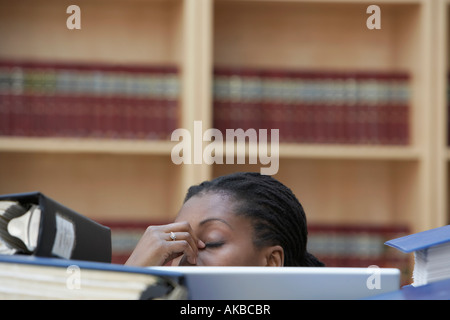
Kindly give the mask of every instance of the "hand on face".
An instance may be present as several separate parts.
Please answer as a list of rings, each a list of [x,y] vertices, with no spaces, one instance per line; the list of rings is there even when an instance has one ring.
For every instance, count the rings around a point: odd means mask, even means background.
[[[188,222],[177,222],[175,223],[158,226],[152,226],[148,227],[138,243],[136,247],[126,263],[127,265],[142,266],[152,266],[164,265],[178,257],[184,255],[191,265],[196,263],[199,248],[200,249],[206,245],[200,240],[196,236]]]

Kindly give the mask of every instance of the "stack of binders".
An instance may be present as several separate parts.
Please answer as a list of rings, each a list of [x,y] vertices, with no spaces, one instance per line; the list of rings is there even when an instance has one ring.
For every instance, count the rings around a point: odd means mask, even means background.
[[[151,300],[186,299],[188,295],[188,289],[184,284],[184,279],[181,274],[175,272],[150,270],[151,269],[98,262],[60,259],[18,255],[0,255],[0,300],[12,299],[13,300],[22,299],[45,300],[43,299],[84,300]]]

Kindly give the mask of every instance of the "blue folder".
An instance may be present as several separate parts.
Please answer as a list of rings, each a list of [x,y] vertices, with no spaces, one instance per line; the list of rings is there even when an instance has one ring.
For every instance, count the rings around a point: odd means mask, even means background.
[[[123,272],[147,274],[172,278],[177,280],[183,276],[180,272],[172,271],[155,270],[148,268],[109,263],[91,261],[75,260],[55,258],[42,257],[26,255],[4,255],[0,254],[0,263],[11,263],[58,267],[65,268],[75,265],[82,269],[87,269],[107,271]]]
[[[399,290],[367,298],[367,300],[450,300],[450,279],[443,280],[416,287],[410,285],[406,286]]]
[[[384,243],[405,253],[408,253],[424,249],[430,247],[448,242],[450,242],[450,225],[445,226],[429,230],[406,236],[391,240]]]

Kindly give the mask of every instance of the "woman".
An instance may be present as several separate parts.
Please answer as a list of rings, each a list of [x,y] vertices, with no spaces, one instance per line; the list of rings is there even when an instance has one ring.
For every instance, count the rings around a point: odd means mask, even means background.
[[[305,213],[300,203],[290,189],[270,176],[247,172],[227,175],[190,187],[182,207],[174,223],[165,225],[148,227],[126,263],[127,265],[144,266],[154,266],[167,264],[189,266],[324,266],[321,262],[307,252],[307,229]]]

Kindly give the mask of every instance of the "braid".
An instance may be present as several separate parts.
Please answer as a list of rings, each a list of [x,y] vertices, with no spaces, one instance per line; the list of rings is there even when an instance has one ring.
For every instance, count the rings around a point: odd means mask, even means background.
[[[323,266],[323,264],[306,251],[307,241],[307,230],[306,217],[302,206],[296,197],[290,189],[272,177],[252,172],[236,173],[220,177],[210,181],[206,181],[189,189],[185,199],[185,202],[193,196],[213,192],[225,193],[235,199],[234,213],[251,219],[254,229],[254,246],[261,247],[272,245],[279,245],[284,249],[285,259],[285,266]]]

